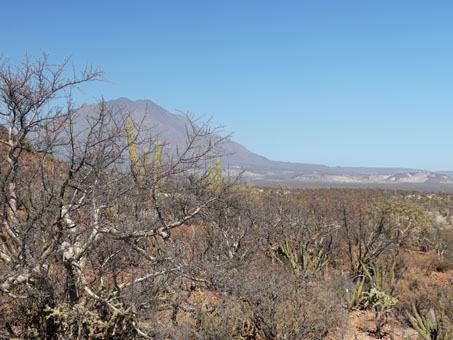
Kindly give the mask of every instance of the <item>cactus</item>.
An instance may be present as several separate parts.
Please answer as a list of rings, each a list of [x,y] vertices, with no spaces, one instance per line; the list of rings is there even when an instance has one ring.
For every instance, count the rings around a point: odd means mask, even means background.
[[[155,143],[154,160],[153,168],[154,178],[153,177],[154,185],[154,193],[156,196],[159,192],[159,188],[163,188],[162,187],[164,183],[164,179],[160,178],[162,174],[162,145],[160,139],[157,139]]]
[[[299,272],[298,261],[297,255],[295,251],[293,250],[288,241],[287,239],[284,243],[279,246],[278,251],[279,249],[284,256],[285,256],[288,261],[291,268],[297,273]]]
[[[352,310],[356,309],[361,306],[362,301],[362,297],[363,289],[366,279],[366,277],[363,277],[362,280],[357,282],[353,291],[352,296],[347,290],[343,295],[341,288],[339,288],[338,293],[340,299],[343,303],[348,309],[348,310]]]
[[[220,189],[220,185],[222,181],[221,174],[220,157],[218,157],[216,161],[215,175],[214,172],[213,165],[209,163],[208,170],[207,180],[204,178],[200,176],[199,181],[200,185],[203,187],[207,186],[207,188],[212,189],[215,187],[215,193],[219,193]]]
[[[149,176],[151,167],[150,154],[150,152],[148,148],[147,147],[144,151],[144,170],[145,176]]]
[[[151,160],[150,151],[147,147],[144,151],[143,160],[143,167],[142,167],[137,153],[136,148],[134,141],[134,137],[133,130],[132,121],[129,117],[126,122],[127,124],[126,128],[127,134],[129,155],[131,167],[132,174],[134,182],[140,181],[144,178],[148,178],[151,172]],[[153,170],[154,194],[157,195],[159,191],[158,188],[163,186],[164,180],[163,178],[158,178],[161,176],[162,162],[162,146],[161,142],[158,138],[155,143]]]
[[[369,304],[375,309],[375,316],[376,334],[381,336],[381,330],[386,323],[389,315],[394,306],[399,301],[392,296],[395,289],[395,274],[396,258],[394,258],[392,265],[388,271],[381,262],[374,263],[370,263],[367,265],[361,263],[362,269],[371,286],[371,290],[363,293],[362,305],[365,309]]]
[[[368,292],[363,292],[363,300],[364,306],[370,305],[374,308],[375,312],[375,318],[376,334],[381,336],[381,331],[383,327],[386,323],[389,315],[391,311],[398,301],[398,300],[375,288],[373,288]]]
[[[407,313],[407,315],[411,323],[413,328],[417,331],[419,340],[447,340],[453,338],[453,329],[448,324],[448,320],[446,315],[440,311],[437,311],[437,313],[432,309],[424,316],[420,316],[415,306],[416,305],[412,305],[413,310],[413,314]]]
[[[59,304],[54,307],[47,305],[44,310],[46,314],[46,319],[51,321],[61,337],[67,339],[79,339],[86,335],[84,338],[95,340],[124,338],[129,335],[134,333],[135,327],[135,322],[134,317],[129,308],[127,308],[120,302],[111,302],[116,298],[113,290],[101,286],[100,290],[96,293],[99,295],[108,295],[102,297],[110,302],[115,309],[110,313],[105,313],[101,306],[99,309],[96,305],[88,305],[87,301],[83,299],[77,304],[70,306],[66,304]]]
[[[154,162],[154,172],[156,182],[159,174],[161,171],[161,165],[162,151],[162,147],[160,139],[157,139],[155,143]]]
[[[255,339],[257,335],[257,330],[255,326],[251,321],[247,320],[237,320],[236,322],[238,325],[234,328],[236,328],[237,338],[241,340],[244,339]]]
[[[219,156],[216,160],[216,167],[215,180],[215,184],[218,185],[221,183],[221,161]]]
[[[143,171],[140,165],[139,159],[137,154],[136,147],[134,141],[135,140],[133,130],[132,122],[131,118],[127,118],[126,125],[127,137],[130,162],[132,174],[134,181],[136,181],[142,178],[143,176]]]
[[[213,184],[214,182],[213,172],[213,168],[212,164],[210,164],[208,170],[208,184]]]
[[[276,252],[282,254],[289,263],[291,269],[297,274],[304,273],[308,273],[315,274],[324,272],[330,259],[330,257],[321,249],[316,246],[311,250],[306,249],[303,245],[300,245],[299,249],[294,249],[290,244],[288,239],[277,248]]]
[[[393,261],[391,268],[387,271],[382,263],[378,262],[375,264],[370,264],[369,267],[363,264],[362,263],[362,268],[365,274],[372,285],[380,291],[390,296],[393,295],[395,288],[395,275],[396,257]]]

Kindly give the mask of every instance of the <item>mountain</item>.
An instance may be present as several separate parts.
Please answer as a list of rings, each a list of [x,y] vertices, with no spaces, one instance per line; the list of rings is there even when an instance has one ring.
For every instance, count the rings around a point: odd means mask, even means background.
[[[139,100],[133,101],[127,98],[119,98],[119,99],[108,101],[107,105],[111,108],[113,112],[122,112],[126,114],[144,130],[149,130],[154,135],[158,135],[162,142],[170,146],[182,148],[187,140],[187,134],[186,129],[189,124],[189,120],[186,116],[179,114],[173,114],[150,100]],[[229,138],[227,138],[221,149],[223,167],[233,170],[252,169],[255,171],[273,171],[277,172],[284,171],[299,172],[328,171],[329,167],[316,164],[308,164],[277,162],[269,160],[264,157],[250,151],[245,147]],[[95,109],[95,105],[83,105],[82,110],[88,112]],[[216,139],[222,137],[215,135]]]
[[[302,186],[307,185],[346,185],[373,186],[418,185],[422,184],[435,185],[453,185],[453,172],[446,171],[437,173],[425,170],[401,168],[373,168],[351,167],[333,167],[317,164],[283,162],[273,161],[250,151],[246,147],[227,138],[220,151],[222,155],[222,167],[232,175],[242,172],[244,178],[256,183],[268,185],[268,184]],[[139,122],[140,128],[151,131],[153,135],[159,135],[160,139],[174,151],[177,147],[182,148],[187,140],[186,128],[190,122],[186,116],[170,112],[150,100],[137,100],[133,101],[127,98],[120,98],[115,100],[108,101],[107,105],[115,112],[124,112],[132,118],[134,122]],[[89,111],[94,109],[94,105],[84,105],[83,110]],[[221,138],[217,134],[215,138]]]

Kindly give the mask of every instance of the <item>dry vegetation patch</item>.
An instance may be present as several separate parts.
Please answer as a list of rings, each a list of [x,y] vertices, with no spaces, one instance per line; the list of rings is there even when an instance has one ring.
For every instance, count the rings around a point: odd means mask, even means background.
[[[140,137],[139,124],[132,122],[125,113],[114,113],[101,101],[91,115],[85,116],[73,106],[69,95],[64,108],[52,105],[58,96],[70,93],[69,89],[100,77],[101,73],[86,68],[79,76],[65,78],[65,65],[51,65],[45,57],[36,61],[28,60],[18,68],[4,64],[0,67],[0,123],[4,124],[0,165],[0,293],[2,297],[0,337],[27,339],[281,339],[290,340],[399,338],[405,334],[416,335],[410,328],[425,328],[448,339],[451,333],[453,237],[450,214],[453,198],[451,194],[357,189],[330,189],[282,190],[267,188],[259,190],[230,178],[222,178],[219,158],[214,169],[199,164],[213,164],[219,140],[206,126],[188,125],[188,146],[177,155],[161,156],[167,151],[155,136]],[[76,119],[83,119],[86,129],[77,130]],[[414,324],[413,318],[432,324],[420,326]],[[140,141],[148,147],[141,154]]]

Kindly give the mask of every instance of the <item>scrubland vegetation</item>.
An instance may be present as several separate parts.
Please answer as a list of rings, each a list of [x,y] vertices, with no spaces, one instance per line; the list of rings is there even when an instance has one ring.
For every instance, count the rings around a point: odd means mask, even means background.
[[[223,176],[216,152],[220,139],[210,139],[211,131],[203,124],[188,126],[188,147],[171,156],[152,132],[140,131],[140,123],[128,120],[127,112],[111,112],[101,100],[96,111],[86,115],[74,107],[70,96],[75,87],[102,78],[102,73],[88,69],[68,76],[66,65],[50,65],[45,56],[38,60],[28,60],[18,68],[3,63],[0,70],[1,169],[0,194],[0,278],[1,304],[0,337],[7,339],[248,339],[452,339],[453,291],[453,194],[354,189],[311,189],[301,190],[257,188]]]

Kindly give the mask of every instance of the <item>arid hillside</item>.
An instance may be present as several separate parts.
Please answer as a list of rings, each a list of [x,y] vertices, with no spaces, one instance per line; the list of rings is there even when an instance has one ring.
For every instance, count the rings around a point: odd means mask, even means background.
[[[140,124],[124,111],[114,111],[102,99],[86,117],[72,103],[70,89],[101,78],[102,74],[89,68],[66,79],[65,66],[49,63],[45,55],[36,61],[29,60],[18,66],[0,66],[0,145],[0,309],[3,317],[0,321],[0,337],[7,339],[212,339],[285,340],[344,339],[401,339],[446,340],[452,338],[453,292],[453,245],[453,194],[361,189],[290,189],[258,188],[226,176],[216,152],[221,141],[206,125],[188,124],[186,145],[175,153],[154,134],[139,135]],[[78,129],[80,119],[84,120],[84,130]]]

